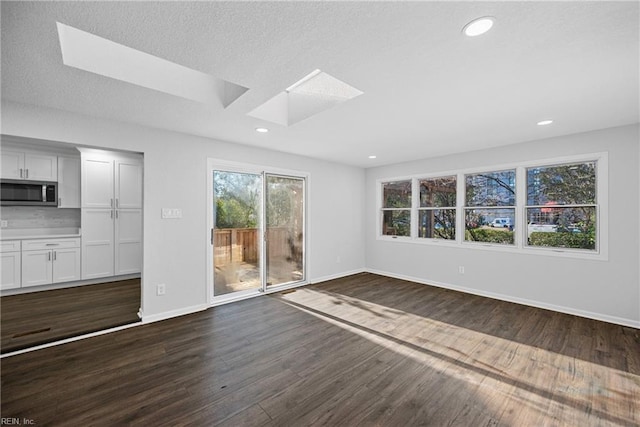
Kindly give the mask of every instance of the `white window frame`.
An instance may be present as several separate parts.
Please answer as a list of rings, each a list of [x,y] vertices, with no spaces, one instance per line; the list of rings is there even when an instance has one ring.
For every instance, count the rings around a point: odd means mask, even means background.
[[[518,234],[516,228],[519,223],[517,216],[518,208],[518,202],[519,188],[518,190],[519,177],[518,168],[511,167],[509,168],[494,168],[477,172],[466,172],[462,174],[463,184],[463,189],[462,194],[465,198],[462,202],[463,206],[462,220],[463,228],[462,240],[464,244],[490,246],[498,248],[513,248],[518,247]],[[476,175],[486,173],[512,172],[514,172],[515,184],[515,205],[499,206],[466,206],[466,179],[467,175]],[[465,219],[467,210],[479,210],[482,209],[490,210],[509,209],[513,209],[514,213],[514,243],[512,244],[497,243],[466,240],[466,223]]]
[[[415,235],[416,239],[425,240],[436,241],[457,242],[460,232],[458,225],[459,195],[460,196],[458,185],[459,183],[459,176],[456,172],[448,175],[439,174],[431,176],[421,176],[414,179],[413,180],[416,198],[415,203],[411,205],[416,211],[416,230]],[[452,176],[456,181],[456,206],[436,207],[420,207],[420,181],[425,180],[443,178],[451,178]],[[431,211],[434,210],[455,210],[455,239],[442,239],[426,237],[419,237],[419,225],[420,211]]]
[[[457,170],[449,170],[376,179],[376,239],[382,241],[412,243],[410,244],[445,246],[523,254],[586,259],[608,261],[608,255],[608,160],[608,151],[540,159]],[[527,244],[526,207],[526,168],[549,166],[596,161],[596,250],[568,248],[544,247],[531,246]],[[496,244],[488,242],[470,242],[464,240],[465,224],[464,218],[465,208],[465,175],[516,169],[516,204],[515,208],[514,245]],[[425,238],[418,238],[419,179],[443,177],[454,175],[457,177],[456,240]],[[382,234],[382,184],[387,182],[412,180],[411,232],[411,236],[387,236]]]
[[[404,178],[380,180],[377,186],[377,194],[378,228],[377,233],[389,240],[397,240],[412,241],[414,234],[414,230],[416,219],[414,211],[415,199],[415,193],[416,189],[414,180],[410,177],[404,177]],[[411,181],[411,194],[412,202],[410,207],[404,208],[387,208],[383,206],[383,183],[389,183],[398,182],[401,181]],[[382,229],[384,221],[384,212],[387,211],[410,211],[410,236],[400,236],[386,235],[382,234]]]

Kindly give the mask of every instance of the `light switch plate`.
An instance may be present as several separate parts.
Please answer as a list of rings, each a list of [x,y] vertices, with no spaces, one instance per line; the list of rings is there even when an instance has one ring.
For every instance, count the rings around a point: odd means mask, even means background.
[[[163,219],[177,219],[182,218],[182,210],[179,208],[162,208],[161,213],[162,220]]]

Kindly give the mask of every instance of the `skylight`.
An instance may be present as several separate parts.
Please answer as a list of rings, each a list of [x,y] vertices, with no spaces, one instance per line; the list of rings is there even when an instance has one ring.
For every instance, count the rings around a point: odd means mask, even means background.
[[[221,105],[226,108],[249,89],[216,77],[166,60],[58,22],[57,23],[58,32],[63,60],[65,65],[100,75],[209,105]]]
[[[354,98],[362,94],[363,92],[320,70],[314,71],[264,103],[247,114],[253,117],[287,126],[291,125],[331,108],[336,105]]]

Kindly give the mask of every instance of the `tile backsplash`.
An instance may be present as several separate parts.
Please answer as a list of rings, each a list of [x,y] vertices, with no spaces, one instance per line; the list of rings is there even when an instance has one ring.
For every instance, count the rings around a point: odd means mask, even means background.
[[[8,222],[6,229],[54,228],[80,228],[80,223],[81,209],[60,209],[52,207],[5,206],[0,209],[0,216],[2,220]]]

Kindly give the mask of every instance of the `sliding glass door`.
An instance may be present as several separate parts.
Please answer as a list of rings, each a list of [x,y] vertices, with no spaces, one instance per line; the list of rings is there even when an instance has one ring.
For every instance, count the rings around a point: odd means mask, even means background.
[[[305,198],[306,178],[302,176],[270,173],[258,168],[242,165],[217,164],[210,159],[209,170],[209,201],[210,257],[209,276],[212,283],[212,299],[214,303],[269,291],[305,280]]]
[[[213,175],[214,224],[212,240],[213,244],[214,290],[214,296],[220,296],[236,292],[243,292],[262,289],[261,257],[262,247],[259,237],[262,217],[261,203],[263,188],[263,180],[261,174],[222,171],[214,170]]]
[[[265,197],[266,201],[266,286],[270,287],[303,280],[305,276],[304,271],[304,192],[305,182],[303,178],[286,176],[266,175]]]

